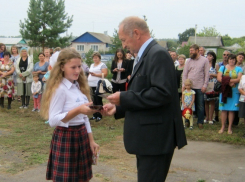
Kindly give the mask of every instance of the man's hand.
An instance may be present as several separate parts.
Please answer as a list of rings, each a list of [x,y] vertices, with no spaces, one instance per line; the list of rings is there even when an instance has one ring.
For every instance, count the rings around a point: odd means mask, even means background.
[[[206,92],[206,88],[204,87],[203,86],[201,90],[203,94],[204,93]]]
[[[120,105],[120,92],[116,92],[116,93],[110,95],[106,98],[110,101],[109,102],[118,106]]]
[[[114,104],[109,104],[111,103],[107,104],[103,106],[103,110],[100,111],[103,116],[110,116],[115,114],[116,112],[116,108]]]

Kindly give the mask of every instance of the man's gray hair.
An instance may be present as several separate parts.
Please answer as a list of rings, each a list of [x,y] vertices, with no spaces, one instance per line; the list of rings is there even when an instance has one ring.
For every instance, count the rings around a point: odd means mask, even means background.
[[[133,35],[133,31],[134,29],[138,29],[146,33],[149,33],[149,27],[147,25],[146,21],[138,17],[134,16],[131,16],[126,18],[119,24],[119,28],[121,26],[123,26],[123,32],[128,35],[131,36]]]
[[[228,50],[226,50],[222,53],[225,54],[223,53],[228,52],[229,54],[232,53]]]

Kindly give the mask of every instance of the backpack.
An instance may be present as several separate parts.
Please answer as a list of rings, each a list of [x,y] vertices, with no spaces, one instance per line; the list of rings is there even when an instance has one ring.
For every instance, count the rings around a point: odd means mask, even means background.
[[[108,79],[104,79],[104,75],[102,72],[102,79],[98,81],[97,86],[95,93],[97,95],[99,95],[105,93],[112,93],[112,88],[113,88],[111,83]]]

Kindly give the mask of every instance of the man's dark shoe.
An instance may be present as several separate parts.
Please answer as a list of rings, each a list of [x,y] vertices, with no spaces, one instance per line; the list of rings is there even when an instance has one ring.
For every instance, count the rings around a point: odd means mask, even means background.
[[[199,129],[203,129],[203,124],[199,123],[198,126]]]

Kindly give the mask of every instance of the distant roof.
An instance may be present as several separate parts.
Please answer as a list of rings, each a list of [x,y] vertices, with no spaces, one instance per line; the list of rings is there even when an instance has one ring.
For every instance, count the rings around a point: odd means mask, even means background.
[[[79,40],[79,38],[80,40],[82,36],[89,34],[99,40],[104,43],[112,44],[112,43],[111,39],[113,38],[108,35],[101,33],[89,32],[85,32],[85,33],[73,40],[72,42],[75,42]]]
[[[216,36],[218,37],[196,37],[196,44],[200,46],[209,47],[222,47],[224,46],[223,41],[221,36]],[[193,43],[195,43],[195,38],[194,36],[190,36],[188,40],[188,42]]]
[[[102,33],[88,32],[89,33],[98,39],[105,43],[112,44],[111,38],[113,38],[108,35],[106,35]]]
[[[187,41],[183,41],[181,45],[182,47],[188,44],[188,42]]]
[[[157,41],[159,45],[167,49],[168,48],[167,45],[167,41],[165,41],[159,40],[161,41]]]
[[[25,39],[19,38],[0,38],[0,43],[7,44],[5,45],[11,44],[12,45],[17,44],[21,42],[21,43],[24,43],[20,41],[24,40]],[[23,41],[25,42],[27,41]]]

